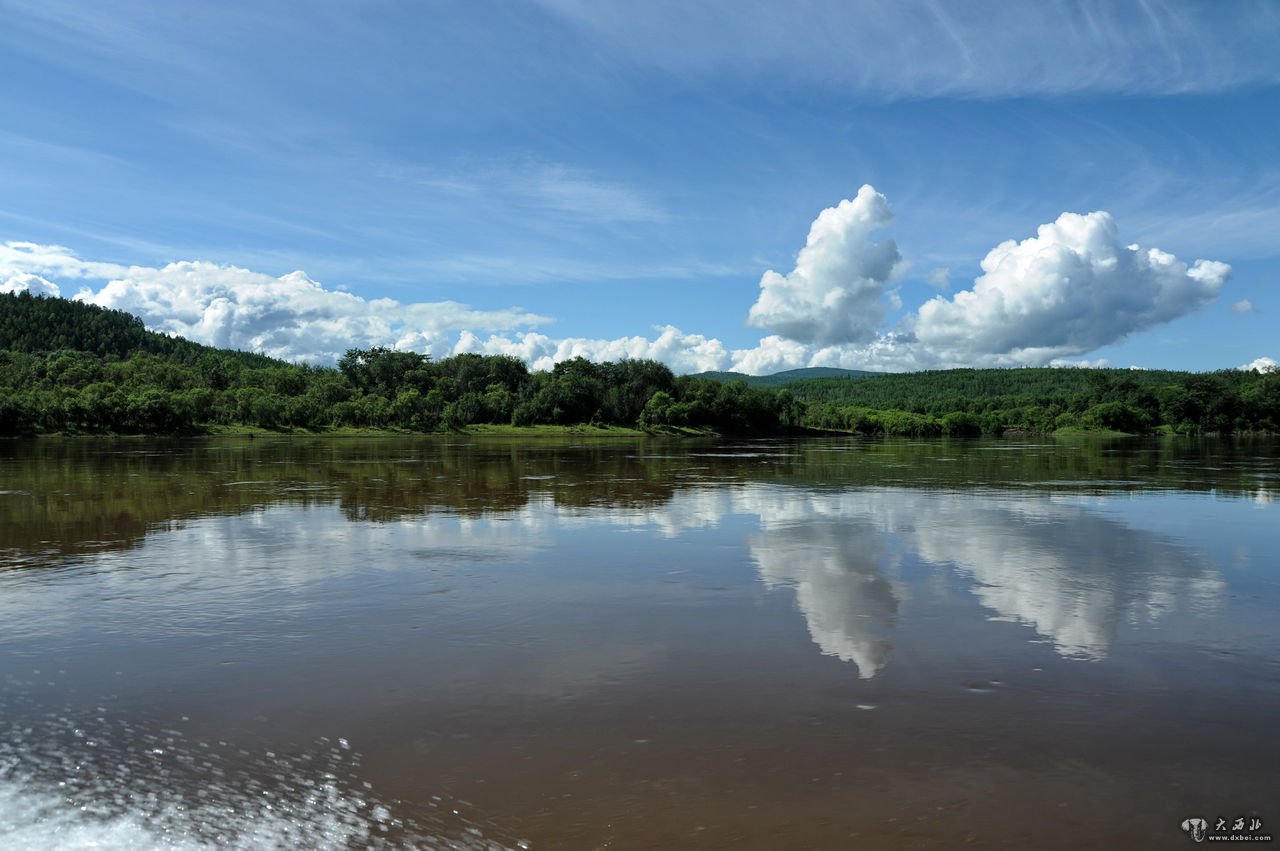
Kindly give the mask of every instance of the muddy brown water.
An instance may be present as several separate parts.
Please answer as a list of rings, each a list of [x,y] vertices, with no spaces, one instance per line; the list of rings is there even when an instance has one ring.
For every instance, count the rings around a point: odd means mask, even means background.
[[[454,438],[389,439],[50,440],[0,443],[0,848],[155,847],[729,848],[1184,847],[1183,819],[1247,818],[1259,836],[1280,828],[1280,504],[1280,444],[1270,440],[704,441]]]

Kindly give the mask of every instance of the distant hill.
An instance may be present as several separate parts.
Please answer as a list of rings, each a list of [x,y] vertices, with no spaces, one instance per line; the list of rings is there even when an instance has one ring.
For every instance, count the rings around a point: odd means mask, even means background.
[[[754,376],[741,373],[724,371],[711,371],[694,374],[691,377],[723,382],[744,380],[749,386],[764,387],[781,387],[797,381],[822,378],[851,378],[880,375],[874,372],[826,367],[811,367],[783,371],[765,376]]]
[[[220,349],[147,330],[142,319],[125,312],[58,297],[33,296],[28,293],[0,294],[0,351],[38,353],[65,350],[84,352],[103,358],[125,359],[140,353],[155,355],[188,364],[201,356],[214,355],[233,360],[248,367],[283,366],[283,362],[260,354]]]
[[[840,377],[816,377],[790,382],[788,387],[797,397],[808,400],[876,408],[918,411],[940,411],[963,410],[975,400],[1001,400],[1001,405],[1013,407],[1031,404],[1051,404],[1053,399],[1064,405],[1068,397],[1080,394],[1101,394],[1102,388],[1112,385],[1149,394],[1166,385],[1184,383],[1193,378],[1192,373],[1157,370],[1133,370],[1109,368],[1038,368],[957,369],[908,373],[878,373],[861,376],[856,382]],[[1226,377],[1236,378],[1235,371],[1226,371]]]

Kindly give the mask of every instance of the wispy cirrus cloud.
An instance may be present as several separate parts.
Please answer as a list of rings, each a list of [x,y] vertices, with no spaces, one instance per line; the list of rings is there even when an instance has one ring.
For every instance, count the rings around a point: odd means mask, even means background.
[[[624,222],[661,222],[668,220],[668,214],[658,203],[639,190],[617,183],[594,178],[587,173],[562,166],[540,166],[532,169],[517,185],[538,205],[567,214],[591,219]]]
[[[1280,56],[1273,48],[1280,36],[1280,15],[1267,3],[1236,3],[1226,15],[1220,6],[1188,2],[1100,3],[1010,3],[982,0],[956,5],[917,0],[887,4],[864,0],[809,0],[788,4],[744,4],[730,0],[713,0],[692,6],[672,0],[636,4],[613,0],[538,0],[546,8],[633,63],[681,74],[815,83],[871,97],[1003,97],[1081,93],[1178,93],[1222,91],[1242,86],[1273,84],[1280,79]]]
[[[415,267],[422,272],[446,280],[477,284],[581,283],[658,280],[687,280],[749,275],[751,270],[741,266],[693,259],[674,259],[653,262],[601,261],[553,256],[493,254],[463,254],[422,261]]]
[[[412,183],[435,193],[469,199],[486,199],[493,205],[596,222],[662,223],[671,217],[653,193],[564,164],[518,159],[513,161],[466,162],[447,168],[423,168],[386,162],[379,167],[383,173]]]

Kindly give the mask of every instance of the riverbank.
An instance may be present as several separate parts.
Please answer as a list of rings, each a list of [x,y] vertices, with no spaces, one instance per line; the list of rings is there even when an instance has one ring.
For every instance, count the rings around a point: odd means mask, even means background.
[[[1163,438],[1174,439],[1275,437],[1277,433],[1264,431],[1243,431],[1225,435],[1217,433],[1181,433],[1165,426],[1143,434],[1107,429],[1066,428],[1047,431],[1010,429],[998,435],[907,434],[799,427],[777,432],[720,432],[713,429],[672,426],[656,426],[645,429],[610,425],[539,425],[525,426],[477,424],[453,430],[426,432],[392,428],[344,427],[320,430],[287,427],[271,429],[246,425],[214,426],[191,431],[156,433],[84,431],[76,432],[61,431],[0,436],[0,440],[103,438],[107,439],[240,437],[245,438],[379,438],[471,436],[519,439],[560,439],[568,437],[587,439],[633,439],[656,438],[701,439],[792,437],[855,437],[867,439],[924,440],[975,440],[985,437],[1020,439],[1036,437],[1067,439]]]
[[[60,431],[8,436],[7,439],[112,438],[152,438],[233,437],[260,438],[301,437],[314,438],[351,438],[428,436],[441,437],[450,435],[525,438],[636,438],[659,437],[692,438],[719,438],[728,436],[712,429],[670,426],[660,426],[644,429],[611,425],[580,424],[576,425],[541,425],[522,426],[487,424],[475,424],[453,430],[425,432],[393,428],[343,427],[319,430],[286,427],[273,429],[242,425],[214,425],[198,430],[163,433],[143,433],[88,431],[76,432]],[[808,430],[803,433],[816,435],[822,432]],[[771,432],[759,436],[783,436]]]

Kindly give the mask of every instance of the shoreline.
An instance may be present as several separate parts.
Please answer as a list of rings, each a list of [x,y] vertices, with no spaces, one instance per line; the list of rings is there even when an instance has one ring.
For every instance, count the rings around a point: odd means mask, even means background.
[[[646,429],[620,426],[574,425],[542,425],[524,426],[475,424],[457,430],[424,432],[390,428],[340,428],[317,431],[302,429],[273,429],[245,426],[223,426],[197,431],[173,433],[151,432],[43,432],[0,436],[0,441],[78,439],[143,439],[274,438],[311,438],[334,439],[352,438],[463,437],[541,439],[570,438],[605,439],[712,439],[753,438],[758,439],[808,437],[812,438],[851,437],[864,439],[933,440],[959,440],[1050,438],[1073,439],[1125,438],[1148,439],[1240,439],[1277,438],[1276,432],[1256,431],[1228,433],[1206,432],[1196,434],[1180,433],[1164,428],[1145,433],[1068,428],[1049,431],[1011,430],[999,435],[923,435],[871,433],[830,429],[800,428],[774,432],[720,432],[710,429],[669,426]]]

